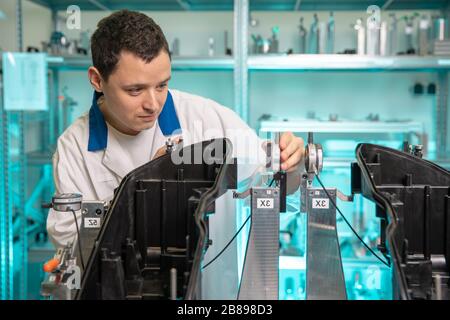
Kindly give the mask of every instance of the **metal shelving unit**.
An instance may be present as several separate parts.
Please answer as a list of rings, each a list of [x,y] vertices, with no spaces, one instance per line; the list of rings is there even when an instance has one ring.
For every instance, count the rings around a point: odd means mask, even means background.
[[[13,299],[13,290],[12,286],[13,282],[13,270],[12,257],[13,253],[12,248],[12,232],[13,228],[12,219],[12,211],[10,199],[9,176],[9,161],[8,156],[9,144],[7,122],[7,115],[2,108],[0,120],[1,125],[0,136],[2,143],[0,150],[1,159],[0,160],[0,174],[1,178],[0,185],[0,264],[0,299]],[[3,90],[0,90],[0,105],[3,106]],[[0,74],[0,84],[2,84],[2,77]]]

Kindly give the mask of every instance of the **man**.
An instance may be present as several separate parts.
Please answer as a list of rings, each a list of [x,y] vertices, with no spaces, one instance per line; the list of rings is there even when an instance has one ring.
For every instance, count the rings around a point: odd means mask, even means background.
[[[167,138],[181,131],[184,145],[195,143],[216,137],[229,137],[235,146],[241,141],[243,132],[252,141],[250,145],[260,144],[256,134],[232,111],[208,99],[175,90],[168,90],[168,84],[171,77],[171,65],[170,54],[167,42],[161,29],[152,19],[141,13],[124,10],[114,13],[100,21],[91,41],[93,65],[88,71],[89,80],[95,91],[90,111],[78,119],[59,137],[56,151],[53,158],[55,184],[57,193],[81,193],[84,200],[110,200],[116,187],[127,173],[164,153]],[[303,140],[290,133],[283,133],[280,141],[282,169],[288,171],[288,178],[293,189],[298,188],[299,165],[303,155]],[[55,246],[60,247],[73,240],[76,233],[75,223],[71,214],[50,210],[47,222],[48,233]],[[234,146],[236,157],[247,148]],[[82,219],[79,212],[78,219]]]

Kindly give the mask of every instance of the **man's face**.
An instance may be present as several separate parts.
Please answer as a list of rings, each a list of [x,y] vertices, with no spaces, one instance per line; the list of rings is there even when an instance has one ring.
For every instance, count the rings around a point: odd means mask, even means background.
[[[171,67],[169,55],[163,50],[148,64],[142,59],[131,53],[126,51],[122,51],[116,68],[106,82],[102,81],[102,89],[105,97],[104,106],[100,107],[107,121],[118,130],[126,134],[134,135],[153,126],[161,111],[167,98],[168,90],[168,82],[171,76]]]

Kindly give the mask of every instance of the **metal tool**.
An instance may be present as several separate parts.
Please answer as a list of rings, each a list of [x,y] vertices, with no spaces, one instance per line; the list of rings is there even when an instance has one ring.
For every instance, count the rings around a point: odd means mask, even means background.
[[[304,54],[307,52],[306,49],[306,43],[307,31],[303,24],[304,22],[304,18],[302,17],[300,18],[299,33],[299,52],[300,54]]]
[[[353,26],[353,27],[356,32],[357,54],[360,55],[364,55],[366,51],[366,29],[363,24],[363,21],[360,17]]]
[[[182,142],[183,142],[182,136],[177,137],[179,138],[170,137],[168,138],[165,144],[166,146],[166,153],[171,153],[175,151],[179,146],[182,146]]]
[[[43,208],[53,208],[53,210],[60,212],[72,212],[76,220],[75,212],[81,210],[81,224],[79,230],[77,225],[77,239],[63,247],[58,249],[53,259],[49,260],[44,266],[44,271],[49,274],[41,285],[41,294],[46,298],[67,300],[74,298],[75,290],[80,288],[81,275],[80,264],[83,268],[83,273],[85,265],[83,261],[88,261],[90,256],[108,208],[107,203],[102,201],[82,201],[82,195],[74,193],[58,194],[54,195],[50,204],[44,204]]]
[[[368,19],[367,24],[367,46],[366,51],[367,55],[375,56],[380,54],[380,28],[379,21],[376,21],[376,19]]]
[[[328,54],[332,54],[334,53],[335,41],[335,24],[334,13],[332,12],[330,12],[329,20],[327,26],[327,46],[326,53]]]
[[[419,55],[423,56],[429,54],[430,45],[429,44],[430,22],[428,16],[424,14],[425,15],[422,15],[419,21],[418,43],[419,45]]]
[[[213,56],[215,55],[215,41],[214,37],[209,37],[208,42],[208,56],[212,57]]]
[[[379,51],[381,56],[385,56],[389,55],[388,40],[389,39],[388,24],[386,21],[382,21],[380,27],[380,47]]]
[[[317,15],[315,12],[313,19],[313,21],[310,27],[308,52],[312,54],[318,54],[319,52],[319,20]]]
[[[76,264],[76,259],[74,256],[75,249],[71,242],[64,247],[59,249],[51,260],[48,261],[44,264],[43,269],[47,274],[46,278],[41,285],[41,294],[45,299],[64,300],[71,300],[74,296],[74,289],[80,288],[81,275],[79,269]]]
[[[274,26],[272,29],[272,35],[270,41],[270,45],[269,52],[272,53],[278,53],[279,51],[279,28],[278,26]]]
[[[327,41],[327,23],[325,22],[319,22],[318,33],[318,53],[320,54],[324,54],[326,53]]]

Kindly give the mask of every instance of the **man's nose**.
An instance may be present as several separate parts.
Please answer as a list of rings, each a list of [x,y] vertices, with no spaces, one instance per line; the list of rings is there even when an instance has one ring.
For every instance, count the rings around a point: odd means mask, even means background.
[[[149,111],[154,111],[158,108],[158,104],[154,90],[148,90],[145,97],[143,105],[143,108]]]

